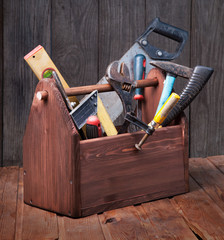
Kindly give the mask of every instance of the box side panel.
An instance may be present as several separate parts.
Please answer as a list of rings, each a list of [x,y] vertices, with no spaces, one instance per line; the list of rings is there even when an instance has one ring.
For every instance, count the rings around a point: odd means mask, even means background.
[[[144,88],[144,101],[142,101],[142,118],[145,123],[149,123],[153,118],[155,115],[159,102],[162,92],[164,84],[165,77],[163,73],[158,69],[157,68],[153,68],[149,73],[147,77],[148,78],[152,78],[156,77],[158,81],[158,85],[154,87],[150,87]]]
[[[185,181],[184,162],[182,131],[182,127],[179,125],[156,130],[155,134],[150,136],[144,145],[142,151],[138,151],[134,148],[134,144],[140,140],[144,133],[140,132],[129,134],[124,134],[113,137],[109,137],[90,140],[80,142],[81,185],[81,194],[82,214],[85,215],[131,204],[174,195],[182,193],[186,191]]]
[[[33,101],[23,141],[24,180],[24,199],[26,203],[35,206],[66,215],[78,215],[77,206],[79,206],[76,193],[76,171],[77,164],[75,164],[79,159],[79,137],[76,131],[60,94],[52,80],[46,81],[42,80],[38,84]],[[48,99],[45,101],[38,100],[36,96],[37,91],[40,91],[45,89],[48,93]],[[75,148],[75,144],[78,146]]]
[[[180,122],[182,129],[182,139],[184,150],[183,148],[184,165],[184,169],[185,173],[184,174],[185,180],[186,192],[190,191],[189,190],[189,137],[188,133],[189,129],[188,121],[184,113],[182,113]]]

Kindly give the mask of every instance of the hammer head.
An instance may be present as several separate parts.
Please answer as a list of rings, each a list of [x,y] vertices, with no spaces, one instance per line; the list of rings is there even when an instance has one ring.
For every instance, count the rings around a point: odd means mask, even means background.
[[[190,78],[193,72],[193,69],[185,66],[176,64],[171,62],[165,61],[151,61],[150,64],[156,67],[161,69],[170,74],[175,76],[175,77],[179,76],[185,78]]]

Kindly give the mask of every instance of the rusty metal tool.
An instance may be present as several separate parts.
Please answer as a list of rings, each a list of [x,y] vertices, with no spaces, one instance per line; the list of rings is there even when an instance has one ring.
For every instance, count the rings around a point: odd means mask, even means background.
[[[157,109],[156,113],[158,112],[170,95],[172,91],[175,80],[178,76],[185,78],[190,78],[188,77],[192,75],[193,69],[183,66],[169,62],[159,61],[151,61],[150,64],[155,67],[159,68],[166,71],[166,78],[164,82],[164,86]]]
[[[73,105],[70,101],[68,97],[65,92],[64,88],[58,75],[55,71],[52,71],[51,73],[56,83],[57,87],[61,94],[66,104],[68,109],[71,111],[73,110]]]
[[[186,67],[179,65],[167,63],[163,63],[163,69],[171,71],[171,67],[173,69],[172,71],[177,75],[184,70],[189,80],[187,84],[182,91],[181,96],[180,94],[180,99],[176,105],[169,113],[167,117],[162,124],[163,128],[164,127],[171,123],[185,108],[189,106],[191,102],[195,99],[202,89],[206,84],[214,71],[212,68],[204,66],[197,66],[193,69],[190,69]],[[162,67],[161,65],[160,68]]]
[[[128,51],[122,56],[118,62],[120,64],[123,62],[130,70],[129,77],[132,82],[134,80],[133,61],[134,57],[138,54],[143,54],[146,58],[146,62],[148,63],[152,60],[172,60],[178,57],[182,51],[188,37],[188,33],[181,29],[175,27],[163,22],[159,18],[155,18],[149,25],[144,33],[139,37]],[[112,120],[113,121],[117,119],[123,111],[122,106],[118,97],[116,93],[111,92],[106,94],[100,92],[100,96]],[[150,34],[153,32],[178,42],[178,46],[175,52],[171,53],[164,50],[151,45],[149,39]],[[102,84],[107,83],[106,76],[105,76],[97,83]],[[148,65],[145,74],[145,77],[153,67],[153,66]],[[108,101],[108,99],[113,99],[113,101]]]
[[[134,114],[134,111],[136,107],[136,102],[132,100],[135,94],[135,89],[137,85],[137,84],[136,80],[131,80],[130,77],[130,73],[128,68],[125,63],[119,64],[119,62],[117,61],[113,61],[108,67],[106,72],[107,80],[111,85],[114,89],[120,98],[123,106],[125,117],[127,113]],[[121,128],[118,133],[123,133],[127,130],[129,123],[129,122],[125,120]]]
[[[166,126],[172,121],[192,102],[202,89],[210,78],[214,70],[211,68],[203,66],[196,66],[194,69],[173,63],[167,62],[157,62],[157,64],[162,70],[171,72],[176,75],[180,75],[183,77],[188,78],[190,79],[180,95],[180,99],[176,104],[169,112],[166,117],[160,124],[160,126],[164,127]],[[139,143],[134,146],[139,150],[141,150],[141,147],[146,140],[149,134],[148,134],[146,126],[143,124],[137,119],[135,117],[128,114],[126,117],[127,118],[134,124],[142,128],[146,133]],[[161,113],[159,111],[157,114]]]
[[[107,92],[114,91],[113,87],[109,84],[95,84],[97,85],[92,85],[82,86],[67,88],[65,90],[65,94],[66,92],[67,96],[76,96],[81,95],[88,94],[95,90],[96,90],[99,92]],[[153,77],[155,78],[137,80],[136,83],[136,88],[140,88],[156,86],[158,85],[158,81],[157,77]]]
[[[63,98],[73,120],[76,126],[78,131],[81,138],[82,139],[86,139],[85,135],[82,129],[78,127],[77,126],[76,122],[71,114],[74,110],[72,104],[68,98],[68,97],[65,92],[64,88],[58,75],[55,71],[52,71],[52,75],[55,81],[57,87]]]
[[[182,91],[181,95],[180,96],[180,100],[174,108],[168,115],[164,122],[163,121],[162,126],[166,126],[173,120],[192,102],[202,89],[210,78],[214,70],[212,68],[204,66],[196,66],[194,69],[181,65],[170,62],[160,61],[151,61],[150,64],[161,69],[162,70],[176,76],[181,76],[181,77],[189,79],[188,83]]]
[[[97,89],[90,94],[89,95],[84,97],[80,102],[78,106],[73,109],[70,113],[71,116],[78,130],[79,130],[85,125],[87,120],[89,116],[96,115],[97,113],[97,102],[98,94]]]

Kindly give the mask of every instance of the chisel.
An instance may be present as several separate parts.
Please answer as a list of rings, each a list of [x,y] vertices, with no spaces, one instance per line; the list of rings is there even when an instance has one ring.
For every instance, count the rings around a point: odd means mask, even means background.
[[[167,116],[170,111],[176,104],[180,98],[180,96],[174,93],[173,92],[170,96],[159,111],[155,116],[152,121],[148,124],[148,130],[146,134],[143,137],[138,144],[135,144],[135,148],[139,150],[141,150],[141,148],[144,143],[149,136],[152,135],[155,130],[156,129],[161,125]]]

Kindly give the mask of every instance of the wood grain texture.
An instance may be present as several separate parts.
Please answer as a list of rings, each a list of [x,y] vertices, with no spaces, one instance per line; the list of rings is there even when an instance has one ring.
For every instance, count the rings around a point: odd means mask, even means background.
[[[65,0],[67,1],[61,0],[52,2],[52,58],[61,73],[70,87],[93,84],[97,83],[98,79],[98,0],[92,0],[85,1],[79,0],[73,1]]]
[[[48,91],[48,97],[47,101],[42,101],[38,100],[35,94],[31,109],[31,113],[29,117],[23,142],[24,178],[24,199],[26,203],[40,207],[67,215],[79,216],[79,184],[76,183],[79,181],[79,136],[74,126],[74,124],[69,114],[65,104],[53,80],[46,79],[39,82],[37,87],[35,93],[42,90]]]
[[[11,240],[9,239],[14,239],[15,233],[15,221],[16,213],[17,195],[18,171],[18,167],[13,167],[9,168],[5,167],[0,169],[0,239]]]
[[[165,79],[165,77],[163,73],[159,70],[154,68],[154,69],[151,70],[147,76],[147,78],[152,78],[156,77],[158,80],[158,85],[154,87],[148,87],[144,89],[144,99],[142,102],[142,121],[148,124],[149,123],[151,122],[155,115],[160,98],[162,93],[163,87],[163,83]]]
[[[22,168],[20,168],[19,171],[18,183],[18,187],[17,192],[18,190],[17,197],[17,207],[16,216],[15,233],[15,240],[21,240],[22,238],[23,221],[24,207],[24,203],[23,196],[24,198],[23,183],[23,176],[24,172]]]
[[[99,44],[99,71],[98,78],[101,79],[105,75],[107,67],[112,61],[119,60],[134,43],[135,41],[145,29],[145,0],[138,0],[137,2],[134,0],[125,0],[121,1],[117,0],[112,1],[108,0],[100,0],[99,3]],[[123,115],[114,120],[116,126],[123,124]],[[113,96],[110,92],[105,98],[113,99]],[[104,101],[103,97],[102,99],[103,103]]]
[[[161,200],[155,201],[149,203],[145,203],[140,206],[136,206],[137,211],[140,213],[141,219],[144,223],[144,224],[147,229],[149,235],[149,239],[188,239],[190,240],[197,239],[190,229],[188,227],[184,220],[181,216],[175,209],[171,203],[169,199],[165,199]]]
[[[120,239],[124,240],[133,239],[149,239],[149,237],[146,229],[144,224],[139,216],[137,210],[132,206],[124,208],[110,211],[109,211],[99,215],[97,216],[99,217],[103,232],[106,239]]]
[[[161,21],[180,28],[185,30],[189,32],[189,37],[183,50],[180,56],[173,61],[179,64],[187,66],[190,66],[190,45],[191,41],[190,37],[191,23],[191,1],[189,0],[178,1],[172,0],[168,1],[158,0],[150,0],[146,2],[146,24],[150,23],[155,17],[159,17]],[[161,47],[162,49],[167,50],[171,52],[175,51],[177,45],[175,41],[170,40],[166,37],[158,36],[158,34],[153,34],[150,38],[150,43],[155,46]],[[183,88],[187,82],[187,80],[182,78],[178,77],[175,82],[174,87],[176,93],[180,94]],[[185,111],[186,115],[188,119],[188,111]]]
[[[74,240],[81,240],[79,239],[86,240],[103,240],[105,239],[101,228],[99,220],[97,216],[98,215],[93,215],[86,218],[77,219],[73,219],[65,217],[62,217],[58,216],[59,235],[59,239]]]
[[[223,239],[224,233],[224,214],[222,211],[206,193],[199,186],[196,182],[195,183],[191,177],[190,180],[190,192],[186,194],[174,197],[172,201],[177,210],[184,218],[189,227],[200,237],[203,239]]]
[[[58,239],[58,231],[57,218],[56,214],[39,209],[25,204],[24,207],[23,212],[22,233],[22,237],[21,239],[27,240],[32,239],[36,240],[41,239]]]
[[[213,200],[223,211],[224,209],[224,200],[223,202],[224,196],[224,176],[222,172],[213,164],[206,158],[192,158],[190,164],[190,171],[191,175],[195,180]]]
[[[222,91],[223,87],[223,45],[222,41],[223,37],[222,24],[224,16],[224,5],[222,0],[214,0],[211,5],[210,0],[188,0],[178,1],[172,0],[164,2],[163,0],[119,1],[111,1],[107,0],[99,1],[82,1],[78,0],[72,1],[54,1],[46,0],[17,2],[13,0],[1,0],[0,27],[1,38],[0,43],[0,69],[2,66],[0,86],[0,114],[0,144],[2,148],[2,154],[0,146],[0,153],[2,165],[22,165],[22,139],[37,79],[23,60],[23,56],[39,44],[43,45],[56,64],[68,83],[72,86],[95,84],[104,74],[109,63],[120,58],[133,43],[153,18],[158,17],[163,21],[184,29],[188,31],[190,36],[182,54],[175,62],[192,67],[198,64],[214,67],[215,71],[211,79],[203,90],[191,105],[190,130],[191,157],[199,157],[211,155],[223,154],[223,145],[224,137],[222,107],[224,103]],[[174,86],[177,93],[181,91],[187,80],[177,79]],[[165,46],[172,49],[171,42],[165,41]],[[163,43],[156,35],[156,43]],[[198,122],[197,114],[203,120]],[[9,100],[13,95],[13,101]],[[187,118],[189,113],[185,111]]]
[[[65,104],[55,84],[53,79],[43,79],[38,83],[35,93],[24,137],[23,146],[24,168],[24,183],[25,189],[24,198],[26,203],[69,216],[78,217],[100,212],[107,210],[182,193],[188,191],[188,168],[188,157],[186,152],[188,148],[185,115],[178,122],[182,124],[159,129],[152,135],[144,146],[143,151],[137,151],[134,146],[140,139],[144,133],[140,131],[132,134],[122,134],[115,136],[79,141],[79,137]],[[160,71],[154,69],[151,77],[157,76],[160,83],[154,91],[155,97],[160,91],[164,78]],[[41,91],[47,91],[49,97],[45,100],[39,100],[36,94]],[[157,106],[153,106],[145,111],[145,116],[153,115]],[[154,96],[147,93],[149,105]],[[65,196],[61,198],[62,191]]]
[[[127,0],[121,1],[117,0],[113,1],[107,0],[103,0],[99,2],[99,78],[104,77],[105,73],[107,67],[112,61],[119,60],[132,45],[139,36],[145,29],[145,1],[143,0],[136,1],[132,0]]]
[[[99,212],[114,208],[150,200],[182,193],[186,191],[186,181],[184,171],[184,157],[183,150],[185,146],[182,145],[182,129],[180,125],[159,129],[151,136],[145,144],[143,150],[139,152],[134,148],[134,144],[140,140],[144,133],[140,132],[129,134],[123,134],[116,136],[94,139],[95,140],[80,141],[81,182],[81,202],[83,215],[87,215],[95,212]]]
[[[191,130],[190,145],[192,157],[202,157],[216,155],[220,155],[224,153],[223,145],[224,143],[224,128],[223,130],[224,119],[223,110],[224,98],[222,89],[224,88],[223,77],[224,79],[224,62],[223,58],[224,54],[223,41],[220,40],[224,38],[223,26],[224,16],[224,2],[220,0],[211,1],[207,0],[195,1],[192,1],[192,26],[191,37],[192,41],[191,54],[191,66],[199,65],[203,65],[214,68],[214,72],[211,78],[203,90],[191,105],[191,115],[190,120]],[[202,121],[197,121],[199,117]]]
[[[212,156],[206,158],[213,163],[223,174],[224,172],[224,155],[220,155],[216,156]]]
[[[4,60],[3,55],[3,0],[0,0],[0,7],[1,5],[0,12],[0,166],[2,167],[4,163],[3,158],[3,80],[4,76],[3,71],[3,64]]]
[[[190,187],[191,191],[189,193],[180,195],[173,198],[160,200],[110,211],[100,214],[78,219],[74,219],[57,215],[34,207],[29,206],[23,203],[23,168],[14,167],[0,168],[0,238],[3,239],[101,239],[200,239],[223,239],[224,210],[216,204],[221,200],[211,198],[211,191],[216,183],[221,187],[222,177],[216,172],[223,174],[217,166],[222,166],[224,162],[223,156],[214,156],[207,159],[190,159],[190,169],[199,185],[190,177]],[[209,180],[204,180],[207,176]],[[3,231],[5,235],[2,235]]]
[[[22,139],[24,132],[35,87],[38,81],[22,58],[27,52],[42,43],[48,51],[50,48],[50,17],[51,7],[50,0],[43,0],[37,1],[33,0],[29,1],[23,1],[19,3],[13,0],[9,1],[4,1],[4,33],[3,37],[4,43],[4,85],[3,89],[4,93],[3,98],[3,126],[4,142],[3,147],[4,165],[22,165]]]

